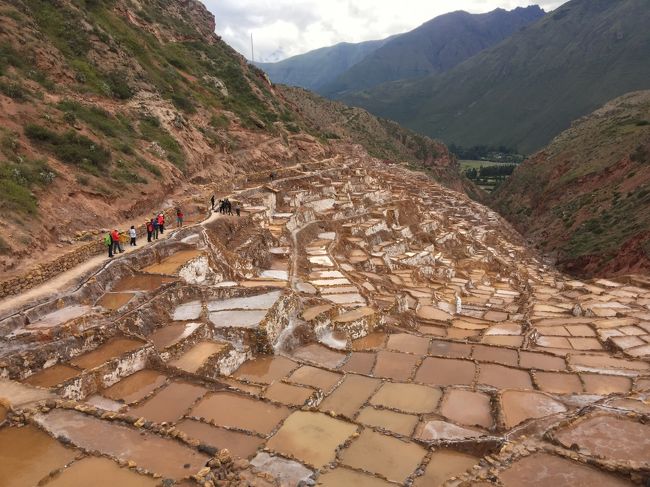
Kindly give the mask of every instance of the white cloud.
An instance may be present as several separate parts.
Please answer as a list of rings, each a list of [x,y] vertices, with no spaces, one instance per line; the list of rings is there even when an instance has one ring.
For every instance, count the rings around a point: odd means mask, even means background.
[[[484,13],[499,7],[509,10],[518,6],[528,6],[535,1],[517,0],[202,0],[216,17],[217,32],[226,42],[250,59],[250,34],[254,34],[255,58],[259,61],[274,61],[341,42],[358,42],[382,38],[410,30],[438,15],[455,10],[465,10],[472,13]],[[546,10],[551,10],[562,4],[565,0],[539,0],[539,5]]]

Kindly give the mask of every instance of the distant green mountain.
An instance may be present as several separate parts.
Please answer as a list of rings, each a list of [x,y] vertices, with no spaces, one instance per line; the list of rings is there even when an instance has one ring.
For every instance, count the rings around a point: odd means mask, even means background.
[[[481,51],[500,42],[527,25],[543,17],[544,12],[538,5],[525,8],[517,8],[511,11],[499,9],[483,14],[472,14],[462,11],[458,11],[436,17],[417,28],[391,40],[369,54],[330,83],[324,85],[319,91],[327,96],[337,98],[347,92],[360,90],[372,87],[388,81],[422,77],[430,74],[444,72]]]
[[[340,43],[334,46],[321,48],[304,54],[295,56],[276,63],[254,63],[260,68],[266,72],[274,83],[303,87],[318,92],[322,86],[332,81],[347,69],[360,61],[370,53],[385,44],[393,37],[387,39],[357,43]]]
[[[445,73],[414,80],[397,81],[343,97],[344,102],[365,108],[375,114],[395,120],[421,133],[463,146],[482,144],[510,146],[527,153],[539,148],[569,126],[571,121],[590,112],[607,101],[628,92],[650,87],[650,2],[643,0],[571,0],[534,24],[518,32],[497,46],[487,49]]]

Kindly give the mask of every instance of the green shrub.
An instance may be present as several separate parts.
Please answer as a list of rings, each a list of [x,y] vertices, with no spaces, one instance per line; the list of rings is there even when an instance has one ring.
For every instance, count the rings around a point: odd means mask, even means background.
[[[128,169],[118,169],[113,171],[111,175],[113,179],[122,182],[129,184],[143,184],[147,182],[147,180],[136,173]]]
[[[20,83],[16,82],[6,82],[0,79],[0,92],[9,97],[17,101],[21,102],[26,101],[29,97],[28,90],[21,85]]]
[[[37,206],[35,197],[27,187],[11,179],[2,177],[0,180],[0,206],[3,210],[33,214],[37,213]]]
[[[642,145],[639,145],[635,150],[630,156],[631,160],[635,162],[643,164],[650,163],[650,150]]]
[[[133,96],[133,92],[131,88],[128,83],[125,73],[119,72],[111,72],[106,75],[106,79],[112,95],[115,98],[123,100],[129,99]]]
[[[110,160],[110,152],[101,145],[96,143],[87,137],[76,133],[72,131],[68,131],[63,134],[59,134],[41,126],[30,124],[25,127],[25,135],[33,141],[43,146],[63,162],[77,165],[84,168],[105,166]]]
[[[196,109],[193,103],[188,97],[178,94],[172,94],[171,99],[172,103],[179,109],[187,113],[191,114],[196,112]]]
[[[160,170],[156,165],[152,164],[144,159],[142,158],[138,158],[137,160],[140,166],[147,170],[149,172],[153,174],[157,179],[161,179],[162,178],[162,174]]]
[[[35,142],[46,143],[53,143],[58,140],[58,134],[42,126],[34,124],[29,124],[25,126],[24,131],[25,135],[30,139]]]

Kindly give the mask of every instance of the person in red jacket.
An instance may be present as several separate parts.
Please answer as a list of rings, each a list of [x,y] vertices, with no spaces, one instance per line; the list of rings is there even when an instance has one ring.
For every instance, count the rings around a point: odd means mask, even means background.
[[[183,225],[183,218],[184,216],[182,210],[179,208],[178,207],[176,217],[177,215],[177,227],[182,227]]]
[[[152,237],[154,232],[154,229],[153,220],[149,221],[146,221],[145,223],[147,234],[147,241],[150,242],[152,241]]]
[[[164,214],[162,213],[160,213],[157,218],[158,219],[158,223],[160,235],[164,233],[164,222],[165,224],[164,218]]]
[[[113,246],[113,252],[114,254],[118,252],[123,253],[124,251],[121,246],[120,243],[120,235],[117,229],[114,229],[111,233],[112,242]]]

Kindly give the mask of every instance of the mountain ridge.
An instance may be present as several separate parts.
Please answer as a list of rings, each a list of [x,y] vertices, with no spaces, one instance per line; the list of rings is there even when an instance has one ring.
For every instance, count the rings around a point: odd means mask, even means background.
[[[481,50],[502,40],[520,28],[541,17],[544,12],[538,5],[523,8],[519,7],[509,11],[500,8],[484,14],[471,14],[460,10],[435,17],[410,31],[383,39],[356,44],[344,43],[319,49],[275,63],[255,63],[265,70],[273,82],[302,87],[336,99],[341,92],[358,90],[387,81],[421,76],[434,72],[446,70]]]
[[[530,153],[542,147],[568,126],[572,120],[589,113],[607,101],[627,92],[650,87],[650,64],[645,53],[650,52],[650,31],[646,28],[650,19],[650,11],[643,0],[624,0],[620,2],[571,0],[537,22],[521,30],[499,44],[485,50],[444,73],[415,80],[397,81],[342,97],[343,102],[365,108],[374,114],[400,122],[412,129],[457,145],[468,146],[483,144],[517,147],[521,152]]]

